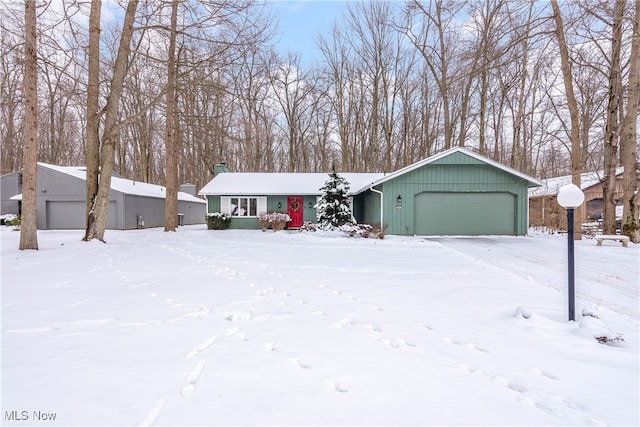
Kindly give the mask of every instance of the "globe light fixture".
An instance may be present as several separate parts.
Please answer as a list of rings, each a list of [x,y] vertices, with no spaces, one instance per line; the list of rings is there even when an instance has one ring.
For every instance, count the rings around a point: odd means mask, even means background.
[[[574,184],[569,184],[560,188],[557,196],[557,200],[560,205],[565,209],[576,208],[580,206],[584,201],[584,194],[578,186]]]
[[[569,321],[575,321],[575,291],[574,236],[574,209],[580,206],[584,201],[584,194],[580,188],[574,184],[569,184],[560,188],[557,196],[557,200],[560,205],[567,210],[568,260],[568,295],[569,299],[568,316]]]

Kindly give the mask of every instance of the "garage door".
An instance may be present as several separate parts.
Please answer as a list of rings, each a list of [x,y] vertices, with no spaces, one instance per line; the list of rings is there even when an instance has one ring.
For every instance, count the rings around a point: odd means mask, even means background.
[[[85,202],[81,201],[46,201],[46,207],[47,229],[84,229],[86,220]],[[115,201],[110,201],[108,211],[106,228],[111,229],[115,229],[117,224],[116,220],[117,214]]]
[[[516,206],[515,195],[508,193],[443,193],[432,192],[415,195],[415,220],[414,229],[416,235],[516,235]]]

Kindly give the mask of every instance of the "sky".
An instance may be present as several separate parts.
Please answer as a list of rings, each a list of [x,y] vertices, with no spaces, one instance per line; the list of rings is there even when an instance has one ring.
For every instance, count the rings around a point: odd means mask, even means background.
[[[181,227],[173,234],[160,228],[106,232],[106,242],[82,242],[82,230],[39,230],[37,251],[18,251],[19,232],[0,226],[0,292],[1,364],[0,423],[4,426],[36,426],[345,425],[467,425],[607,426],[640,425],[639,340],[639,246],[608,242],[599,247],[592,238],[575,242],[576,274],[576,321],[567,321],[566,235],[534,232],[525,237],[417,237],[387,236],[383,240],[350,238],[343,233],[242,230],[209,231],[204,224]],[[611,340],[609,345],[600,344],[596,338]]]
[[[321,60],[321,54],[317,46],[317,38],[319,33],[329,35],[335,22],[340,19],[347,6],[347,1],[319,0],[310,0],[296,1],[278,0],[272,2],[276,17],[279,22],[276,40],[278,52],[283,56],[290,52],[298,52],[301,56],[302,63],[308,65],[317,61]]]

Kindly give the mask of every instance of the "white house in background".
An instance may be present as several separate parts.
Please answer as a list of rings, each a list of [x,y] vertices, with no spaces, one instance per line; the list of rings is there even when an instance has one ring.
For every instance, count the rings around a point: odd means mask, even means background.
[[[85,229],[86,213],[86,167],[63,167],[38,162],[37,171],[37,229]],[[131,180],[112,175],[107,222],[107,228],[124,230],[146,227],[160,227],[164,225],[166,187]],[[178,194],[178,203],[179,221],[181,225],[198,224],[205,223],[206,201],[195,195],[195,185],[184,184]],[[19,213],[21,197],[21,172],[13,172],[0,177],[2,192],[2,213]]]

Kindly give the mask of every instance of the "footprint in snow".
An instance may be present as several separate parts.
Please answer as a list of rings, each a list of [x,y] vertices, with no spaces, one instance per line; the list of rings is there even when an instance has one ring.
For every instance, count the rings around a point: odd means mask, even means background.
[[[166,397],[162,397],[157,401],[152,409],[142,422],[137,427],[148,427],[154,425],[156,421],[160,415],[166,404],[168,399]]]
[[[185,397],[189,396],[195,389],[197,383],[201,375],[203,370],[206,363],[206,359],[200,359],[197,364],[191,371],[188,376],[186,384],[182,387],[182,396]]]
[[[246,333],[240,330],[241,329],[237,327],[233,327],[226,330],[225,333],[226,336],[235,336],[240,339],[240,340],[245,342],[250,340],[246,337]]]
[[[262,345],[263,348],[269,351],[275,352],[279,350],[273,342],[263,342]]]
[[[345,318],[340,319],[333,323],[333,327],[346,330],[351,330],[355,328],[356,328],[357,324],[354,320],[348,317],[343,317]]]
[[[433,326],[432,328],[430,325],[422,323],[419,323],[415,326],[429,330],[433,330]]]
[[[185,358],[188,362],[190,360],[197,355],[208,348],[216,341],[217,337],[214,335],[202,342],[193,348],[185,357]]]
[[[560,379],[554,375],[539,369],[535,368],[531,368],[530,371],[536,374],[549,379],[556,381]]]
[[[206,306],[201,305],[197,310],[192,312],[181,315],[180,317],[185,318],[197,318],[201,319],[205,317],[206,315],[210,313],[210,309]]]
[[[288,363],[297,365],[298,366],[304,369],[311,369],[311,365],[307,362],[297,357],[291,357],[288,359]]]
[[[272,287],[268,287],[268,288],[261,290],[257,291],[256,294],[256,295],[261,296],[267,296],[275,292],[275,289]]]
[[[401,338],[385,339],[387,338],[379,340],[381,343],[390,347],[394,349],[399,349],[405,347],[416,347],[416,344],[410,341]]]
[[[332,378],[323,378],[319,381],[323,386],[334,390],[341,393],[347,393],[348,389],[343,385],[337,382]]]
[[[486,349],[482,347],[478,347],[476,344],[469,342],[462,341],[448,337],[444,337],[443,340],[448,343],[465,347],[466,348],[478,351],[478,352],[487,353],[491,353]]]
[[[361,329],[368,330],[379,333],[382,332],[382,328],[379,326],[375,324],[362,324],[361,327]]]

